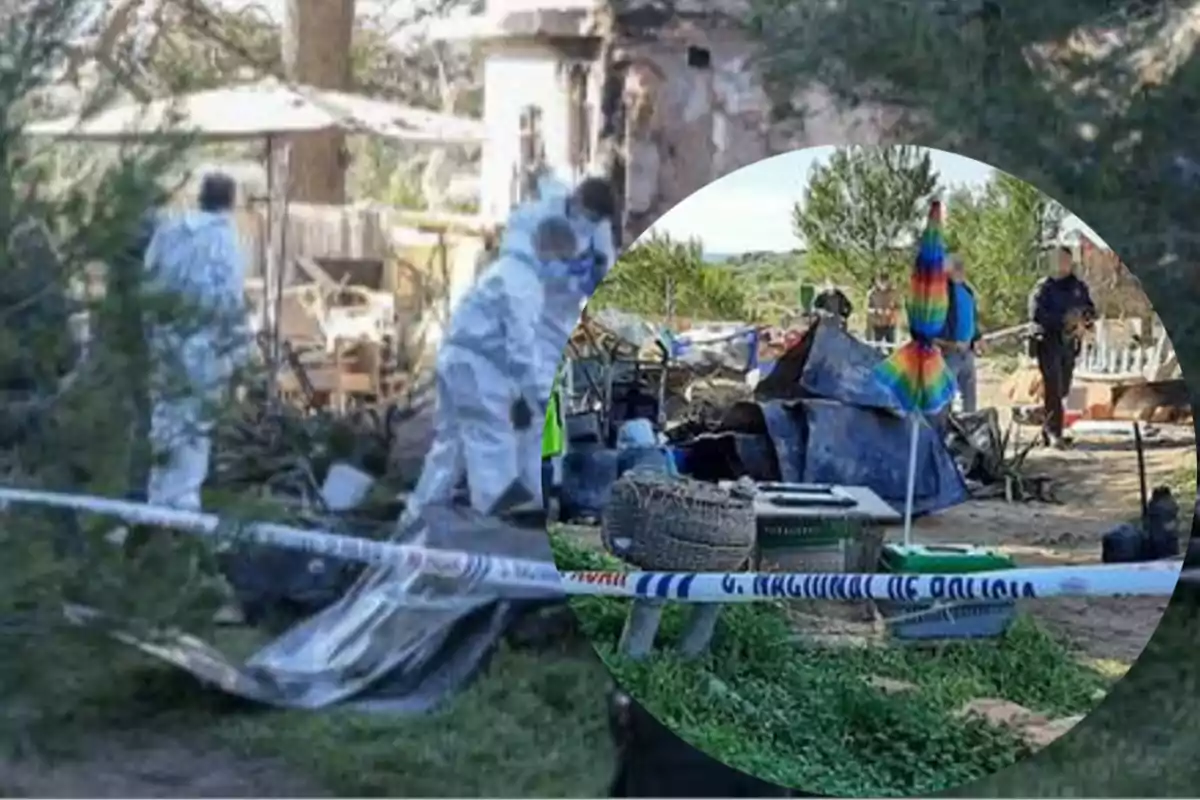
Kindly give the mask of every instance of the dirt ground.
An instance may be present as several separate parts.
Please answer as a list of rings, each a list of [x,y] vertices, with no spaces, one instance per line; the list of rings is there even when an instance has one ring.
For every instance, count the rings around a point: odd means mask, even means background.
[[[1084,564],[1100,562],[1102,534],[1121,522],[1137,518],[1140,504],[1136,454],[1132,442],[1109,437],[1079,439],[1071,450],[1060,452],[1039,447],[1030,454],[1028,465],[1030,472],[1051,476],[1059,503],[1008,503],[1002,500],[970,502],[914,522],[914,538],[923,542],[969,543],[999,547],[1022,565]],[[1167,598],[1061,598],[1030,602],[1029,610],[1076,644],[1091,658],[1110,663],[1113,668],[1127,667],[1138,657],[1167,607]],[[1147,486],[1178,485],[1180,475],[1195,467],[1195,446],[1179,431],[1172,430],[1171,443],[1145,445]],[[980,407],[1006,408],[1008,401],[999,390],[1002,377],[984,361],[980,370]],[[1187,516],[1183,530],[1187,530],[1193,497],[1178,497]],[[1020,432],[1026,442],[1036,430],[1028,427]],[[898,539],[900,530],[889,532]],[[1008,419],[1002,414],[1002,427]]]

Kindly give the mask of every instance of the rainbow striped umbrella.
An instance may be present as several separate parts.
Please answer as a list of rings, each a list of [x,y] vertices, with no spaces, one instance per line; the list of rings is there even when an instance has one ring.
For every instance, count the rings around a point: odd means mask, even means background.
[[[880,383],[890,389],[905,411],[916,413],[936,413],[951,402],[956,390],[955,382],[934,340],[943,331],[948,311],[948,285],[944,267],[945,249],[942,233],[942,204],[936,200],[931,203],[927,224],[922,236],[910,284],[906,307],[911,340],[876,368],[876,376]]]
[[[941,334],[947,319],[949,300],[947,278],[945,272],[945,248],[942,233],[942,203],[935,199],[931,205],[912,274],[906,308],[911,340],[876,367],[876,378],[893,393],[904,410],[909,413],[912,425],[905,518],[905,544],[909,543],[911,535],[911,519],[915,481],[917,446],[922,415],[939,412],[952,401],[957,387],[935,340]]]

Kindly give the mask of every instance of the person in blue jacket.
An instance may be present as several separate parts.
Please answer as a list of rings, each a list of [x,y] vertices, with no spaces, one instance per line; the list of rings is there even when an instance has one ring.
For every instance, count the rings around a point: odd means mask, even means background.
[[[948,366],[955,378],[963,413],[970,414],[977,410],[976,356],[979,352],[981,336],[978,324],[978,306],[975,291],[966,280],[965,265],[961,256],[953,254],[949,257],[948,282],[948,308],[945,326],[938,340]]]

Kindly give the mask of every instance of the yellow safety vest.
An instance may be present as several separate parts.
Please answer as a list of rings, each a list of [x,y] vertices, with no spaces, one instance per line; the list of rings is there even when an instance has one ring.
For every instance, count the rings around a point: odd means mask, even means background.
[[[542,459],[552,458],[561,455],[564,450],[564,431],[565,425],[561,410],[561,370],[554,382],[548,404],[543,434]]]

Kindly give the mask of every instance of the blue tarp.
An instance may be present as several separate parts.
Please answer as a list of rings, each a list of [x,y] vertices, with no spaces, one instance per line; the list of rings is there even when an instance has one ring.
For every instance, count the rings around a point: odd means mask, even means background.
[[[872,370],[884,357],[876,350],[833,325],[821,324],[812,329],[808,353],[791,399],[770,400],[759,404],[778,460],[781,479],[788,482],[828,483],[866,486],[902,513],[905,501],[911,425],[888,390],[876,382]],[[968,500],[968,493],[959,469],[936,427],[920,425],[914,513],[918,515],[942,510]]]
[[[878,350],[848,334],[837,326],[826,323],[815,326],[810,335],[811,345],[798,385],[805,395],[826,399],[864,408],[883,409],[900,413],[902,408],[890,391],[878,382],[872,371],[884,358]]]
[[[788,450],[772,431],[772,439],[783,470],[784,453],[793,463],[788,471],[798,482],[866,486],[901,513],[904,509],[911,427],[907,420],[886,413],[827,400],[809,399],[789,404],[785,412],[791,419],[793,429],[799,429],[804,448]],[[919,429],[918,450],[913,512],[917,515],[939,511],[968,500],[967,490],[958,468],[938,431],[922,424]],[[769,430],[780,427],[778,412],[767,414]]]

